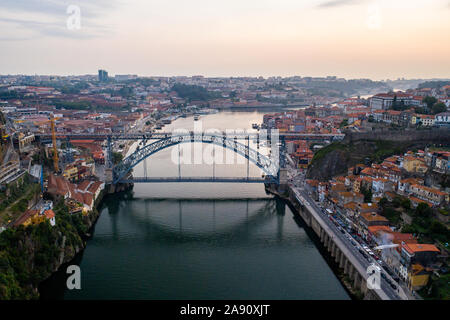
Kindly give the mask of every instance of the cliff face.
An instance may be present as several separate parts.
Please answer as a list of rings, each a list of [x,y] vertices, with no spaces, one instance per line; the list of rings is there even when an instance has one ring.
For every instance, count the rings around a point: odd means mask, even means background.
[[[308,170],[307,176],[308,178],[323,181],[327,180],[336,175],[345,173],[349,166],[350,160],[350,152],[345,149],[347,148],[342,149],[338,149],[330,150],[331,151],[323,150],[327,153],[319,159],[314,160]]]
[[[379,132],[373,135],[367,133],[359,134],[355,133],[347,134],[343,142],[336,142],[320,150],[315,154],[307,173],[307,178],[325,181],[331,179],[332,177],[346,173],[348,168],[360,163],[365,163],[366,160],[373,162],[379,162],[388,157],[395,154],[402,154],[409,150],[418,149],[422,149],[429,145],[435,144],[444,145],[450,145],[450,130],[429,130],[425,131],[415,130],[413,131],[400,131],[394,132],[386,131],[385,133]]]
[[[39,295],[37,288],[40,282],[47,278],[63,264],[71,261],[85,246],[85,239],[87,232],[95,222],[98,216],[97,209],[86,216],[68,214],[65,206],[58,206],[54,208],[56,215],[56,226],[52,227],[47,221],[38,225],[33,225],[26,227],[21,226],[15,229],[9,229],[0,234],[0,300],[17,299],[37,299]]]

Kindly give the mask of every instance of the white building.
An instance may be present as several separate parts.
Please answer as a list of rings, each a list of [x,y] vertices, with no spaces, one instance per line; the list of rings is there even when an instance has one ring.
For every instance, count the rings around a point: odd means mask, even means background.
[[[435,124],[439,126],[449,126],[450,124],[450,112],[444,112],[435,115]]]

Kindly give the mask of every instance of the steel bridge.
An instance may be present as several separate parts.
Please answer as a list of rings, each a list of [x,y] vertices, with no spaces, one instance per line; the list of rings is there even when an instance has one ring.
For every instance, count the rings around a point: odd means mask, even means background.
[[[173,182],[201,182],[240,183],[280,183],[280,168],[285,168],[285,140],[290,139],[298,139],[320,141],[328,140],[332,141],[341,140],[346,136],[342,134],[314,134],[292,133],[280,133],[276,130],[260,130],[259,134],[255,132],[248,133],[242,132],[217,132],[213,133],[199,132],[157,132],[123,133],[95,134],[84,133],[80,134],[64,133],[56,133],[56,139],[68,141],[73,140],[84,140],[107,141],[107,169],[111,171],[111,176],[107,178],[107,182],[112,184],[123,183],[150,183]],[[216,145],[231,150],[247,159],[247,176],[238,178],[218,177],[182,177],[180,169],[178,177],[146,177],[131,177],[130,172],[135,166],[144,161],[144,172],[147,173],[145,159],[162,150],[183,143],[199,142]],[[119,140],[140,140],[146,142],[153,142],[137,150],[114,167],[112,160],[112,142]],[[251,148],[249,142],[251,140],[256,141],[259,149],[259,143],[264,141],[271,145],[271,154],[270,158]],[[264,172],[265,176],[260,178],[249,177],[249,165],[250,161]],[[42,143],[51,142],[52,134],[35,134],[36,138]],[[246,144],[237,141],[246,140]]]
[[[99,133],[95,134],[85,133],[56,133],[56,138],[60,140],[65,140],[69,139],[76,140],[93,140],[102,141],[110,139],[113,140],[157,140],[170,137],[175,134],[171,132],[143,132],[139,133]],[[326,134],[304,133],[295,133],[283,132],[278,134],[280,138],[288,139],[290,138],[304,140],[325,140],[334,141],[343,140],[346,134]],[[243,139],[249,138],[254,139],[258,137],[267,134],[269,139],[271,135],[271,130],[260,130],[260,133],[253,132],[249,133],[229,132],[221,132],[222,135],[234,138]],[[43,142],[51,142],[52,134],[35,134],[36,138]]]
[[[239,137],[234,137],[224,136],[220,134],[186,132],[188,133],[177,133],[160,139],[141,148],[139,148],[120,163],[112,168],[112,184],[130,182],[136,183],[143,182],[147,183],[164,182],[192,182],[249,183],[279,183],[279,170],[280,166],[284,166],[284,157],[279,155],[280,146],[284,151],[284,142],[272,146],[272,150],[270,158],[251,148],[249,144],[250,139],[250,135],[242,135]],[[129,178],[129,172],[137,165],[153,154],[170,147],[184,143],[195,143],[198,142],[216,145],[231,150],[247,159],[247,176],[240,178],[216,177],[213,173],[213,177],[181,177],[180,167],[181,161],[178,159],[179,173],[179,177],[166,177],[162,178],[148,177],[139,177]],[[264,178],[255,178],[249,176],[249,165],[250,161],[266,173]],[[247,143],[238,142],[239,139],[245,139]],[[276,137],[275,141],[281,141]],[[276,135],[272,135],[273,140]]]

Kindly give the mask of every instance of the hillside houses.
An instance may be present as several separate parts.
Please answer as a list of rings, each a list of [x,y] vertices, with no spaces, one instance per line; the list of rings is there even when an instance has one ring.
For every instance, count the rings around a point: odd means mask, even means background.
[[[62,198],[66,200],[72,200],[81,205],[83,213],[86,213],[92,211],[96,200],[99,196],[101,192],[104,188],[104,182],[98,181],[93,181],[85,180],[78,184],[71,183],[61,176],[49,175],[47,189],[48,193],[52,195],[57,198]]]

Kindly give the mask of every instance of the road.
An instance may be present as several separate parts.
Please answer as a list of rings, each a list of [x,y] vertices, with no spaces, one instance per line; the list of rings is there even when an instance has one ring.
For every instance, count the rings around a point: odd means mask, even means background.
[[[320,224],[322,228],[326,230],[329,235],[332,235],[333,240],[340,249],[355,267],[362,276],[368,277],[366,271],[369,266],[374,264],[380,268],[382,272],[390,278],[381,267],[378,262],[367,254],[363,255],[359,250],[365,251],[359,243],[355,240],[342,228],[342,232],[339,228],[332,217],[326,213],[325,208],[320,208],[318,204],[312,199],[304,188],[304,184],[305,178],[303,173],[295,169],[290,169],[287,174],[291,177],[290,186],[300,203],[306,206],[308,210]],[[382,289],[376,290],[380,297],[386,300],[391,300],[408,299],[408,295],[404,293],[401,287],[397,285],[397,290],[394,290],[386,280],[381,277],[380,288]]]

